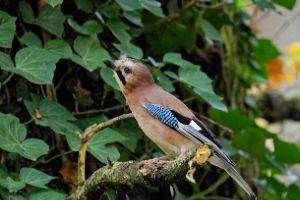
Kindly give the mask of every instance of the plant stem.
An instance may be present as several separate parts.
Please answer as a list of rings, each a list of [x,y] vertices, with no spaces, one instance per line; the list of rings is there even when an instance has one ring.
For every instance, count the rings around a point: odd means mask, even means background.
[[[12,78],[14,74],[15,73],[11,73],[2,83],[1,86],[3,86],[7,84]]]

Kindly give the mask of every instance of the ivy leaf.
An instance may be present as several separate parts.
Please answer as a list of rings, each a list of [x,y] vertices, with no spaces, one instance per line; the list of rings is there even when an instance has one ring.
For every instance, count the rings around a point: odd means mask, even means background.
[[[28,196],[28,200],[56,200],[65,199],[67,195],[64,193],[52,190],[43,190],[39,191],[30,193],[29,198]]]
[[[114,45],[121,53],[126,55],[127,56],[137,59],[142,59],[143,55],[143,51],[139,47],[134,45],[129,42],[125,42],[118,44],[114,44]]]
[[[205,35],[205,37],[211,40],[217,41],[221,41],[222,40],[219,33],[215,27],[208,21],[204,19],[202,19],[201,22],[201,27]]]
[[[11,193],[15,193],[24,188],[25,186],[24,182],[20,181],[16,181],[11,178],[11,177],[8,176],[4,179],[0,178],[1,182],[0,180],[0,185],[5,188]]]
[[[47,188],[45,185],[49,183],[49,182],[55,178],[55,177],[49,175],[43,172],[33,168],[22,168],[20,171],[20,177],[19,175],[20,180],[29,185],[41,188]]]
[[[27,46],[35,46],[41,48],[42,48],[42,43],[38,36],[35,36],[37,35],[30,31],[25,33],[24,34],[20,39],[21,42]]]
[[[16,67],[12,69],[11,70],[11,71],[20,75],[24,77],[29,81],[38,84],[51,84],[54,75],[54,71],[56,67],[55,65],[58,60],[57,61],[57,57],[54,55],[43,49],[35,47],[31,46],[33,47],[27,47],[22,49],[18,51],[15,57],[15,61]]]
[[[109,128],[107,128],[98,133],[88,141],[88,151],[96,158],[100,161],[107,164],[108,160],[116,161],[120,156],[120,154],[116,146],[111,145],[111,143],[118,142],[126,138],[116,131]]]
[[[120,91],[120,89],[118,85],[118,84],[113,76],[114,76],[113,73],[114,72],[110,69],[104,67],[104,69],[103,67],[100,71],[100,74],[102,78],[108,85],[112,87],[116,90]]]
[[[69,18],[67,21],[70,26],[77,32],[84,35],[94,35],[102,32],[102,28],[101,24],[94,20],[89,20],[84,23],[85,24],[80,25],[75,21],[73,19]]]
[[[163,58],[163,62],[169,64],[173,64],[178,66],[182,66],[192,64],[191,62],[190,64],[190,62],[183,59],[180,53],[176,53],[170,52],[168,53],[166,53]]]
[[[99,67],[105,67],[103,61],[107,59],[111,59],[107,51],[99,46],[99,42],[96,38],[90,37],[78,36],[75,40],[74,44],[74,48],[76,52],[80,56],[74,55],[72,56],[72,60],[76,63],[82,66],[87,69],[87,70],[92,71],[98,68]]]
[[[131,40],[131,36],[129,35],[127,31],[129,28],[126,24],[119,20],[109,20],[106,25],[107,25],[110,30],[117,39],[121,42],[125,43],[130,41]]]
[[[158,82],[159,85],[164,89],[169,92],[171,92],[175,91],[174,85],[173,87],[171,80],[164,74],[165,73],[159,72],[157,73],[156,74],[156,78]]]
[[[62,58],[68,59],[68,58],[72,57],[73,53],[71,48],[67,42],[61,39],[54,39],[49,41],[45,44],[44,49],[46,50],[53,55],[56,56],[56,60],[58,60]]]
[[[0,47],[7,48],[11,48],[16,28],[15,22],[16,20],[16,18],[11,16],[5,12],[0,10]]]
[[[132,23],[137,26],[138,26],[142,27],[143,25],[141,18],[142,18],[142,13],[136,10],[137,11],[125,11],[123,14],[124,17]]]
[[[24,22],[31,24],[40,26],[41,27],[50,33],[60,38],[64,29],[63,24],[65,20],[66,17],[64,16],[60,10],[56,9],[46,3],[40,10],[39,14],[37,18],[34,18],[33,12],[32,9],[28,3],[23,2],[19,5],[21,6],[25,6],[21,9],[21,12]]]
[[[212,81],[206,74],[201,71],[200,72],[199,66],[196,65],[188,61],[183,59],[179,53],[167,53],[163,58],[163,62],[180,66],[178,74],[178,80],[189,85],[193,87],[193,91],[200,96],[208,103],[213,107],[220,110],[225,111],[227,111],[227,108],[221,101],[223,98],[215,94],[212,87]],[[177,78],[176,76],[173,76],[173,78]]]
[[[161,3],[155,0],[139,0],[143,8],[144,8],[149,11],[153,14],[159,17],[163,17],[165,16],[162,11],[161,7]]]
[[[138,140],[142,138],[143,137],[143,133],[137,124],[136,121],[132,120],[126,120],[126,122],[121,122],[119,126],[117,128],[113,128],[125,138],[119,141],[122,144],[132,152],[134,152],[137,146],[138,142]]]
[[[0,66],[3,70],[12,72],[24,77],[29,81],[34,83],[41,84],[51,84],[54,75],[55,65],[57,59],[54,55],[43,49],[32,46],[33,47],[27,47],[22,49],[17,52],[15,59],[16,67],[13,66],[13,62],[9,56],[1,52],[0,53]]]
[[[0,68],[3,70],[8,71],[12,71],[10,72],[14,71],[14,64],[9,55],[6,54],[0,51]]]
[[[34,95],[33,97],[33,101],[31,102],[26,100],[25,103],[24,101],[26,107],[32,118],[35,122],[38,125],[46,127],[49,127],[55,131],[60,133],[63,134],[61,127],[63,127],[65,123],[66,122],[71,121],[75,121],[76,119],[67,109],[58,103],[56,102],[45,99],[37,99]],[[36,116],[39,115],[39,117]]]
[[[48,152],[49,148],[47,144],[43,141],[39,139],[25,139],[27,134],[27,131],[25,126],[19,122],[19,119],[14,116],[10,114],[6,114],[0,113],[0,148],[6,151],[11,152],[17,153],[22,156],[31,160],[35,160],[42,155],[46,154]]]
[[[47,3],[53,7],[55,7],[57,5],[62,4],[63,0],[46,0],[46,4]]]
[[[188,26],[184,24],[179,22],[177,20],[172,22],[167,22],[155,24],[153,26],[150,30],[146,32],[147,39],[153,50],[158,53],[163,53],[172,51],[176,50],[180,48],[186,48],[190,50],[191,50],[195,47],[196,31],[197,30],[192,29]]]
[[[223,98],[215,94],[211,86],[211,85],[204,88],[199,88],[201,87],[194,88],[194,92],[200,96],[213,107],[217,109],[222,111],[227,112],[228,110],[225,104],[221,102],[223,99]]]
[[[116,1],[120,6],[123,9],[128,11],[132,11],[137,9],[141,9],[142,8],[141,4],[139,0],[135,1],[121,0],[116,0]]]
[[[76,3],[77,8],[87,13],[92,13],[93,7],[92,2],[89,0],[75,0],[75,5]]]

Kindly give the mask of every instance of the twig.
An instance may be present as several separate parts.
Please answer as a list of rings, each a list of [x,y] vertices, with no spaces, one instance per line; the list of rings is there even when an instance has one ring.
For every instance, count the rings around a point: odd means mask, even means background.
[[[81,138],[81,145],[80,147],[78,161],[79,165],[78,172],[78,176],[79,184],[84,182],[85,180],[85,164],[86,156],[87,144],[89,140],[90,139],[101,130],[110,126],[120,121],[133,117],[133,114],[131,113],[127,114],[124,114],[99,124],[95,125],[95,124],[87,128],[83,134],[83,135]]]
[[[106,190],[113,187],[126,187],[130,189],[138,187],[153,186],[157,186],[170,184],[184,178],[190,168],[190,161],[196,162],[200,166],[206,163],[211,152],[208,146],[205,145],[198,148],[196,152],[192,150],[183,154],[174,160],[168,161],[157,158],[142,161],[138,161],[116,162],[111,165],[104,166],[93,173],[86,181],[79,185],[76,191],[66,199],[70,200],[89,199],[95,192],[98,196]]]
[[[108,112],[112,110],[116,110],[120,109],[124,107],[123,105],[117,105],[112,107],[101,109],[97,109],[99,110],[94,109],[80,112],[74,112],[71,114],[76,115],[82,115],[95,114],[104,112]]]
[[[229,175],[226,173],[225,173],[216,181],[207,189],[200,193],[196,194],[192,196],[191,195],[191,200],[198,199],[203,199],[201,198],[206,199],[203,197],[208,194],[215,191],[217,188],[229,178]]]

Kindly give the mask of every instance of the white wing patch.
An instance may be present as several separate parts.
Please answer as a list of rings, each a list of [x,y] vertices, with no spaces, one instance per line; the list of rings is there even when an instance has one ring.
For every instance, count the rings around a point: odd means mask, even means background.
[[[196,124],[192,119],[191,122],[188,124],[196,130],[199,131],[203,130],[202,129],[202,128]]]

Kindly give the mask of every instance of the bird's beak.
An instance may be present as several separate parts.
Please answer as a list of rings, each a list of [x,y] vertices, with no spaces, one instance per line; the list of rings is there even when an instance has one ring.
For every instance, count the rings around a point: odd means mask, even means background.
[[[104,63],[105,63],[107,67],[112,68],[110,69],[115,70],[116,68],[115,63],[114,65],[114,61],[110,60],[105,60]]]

